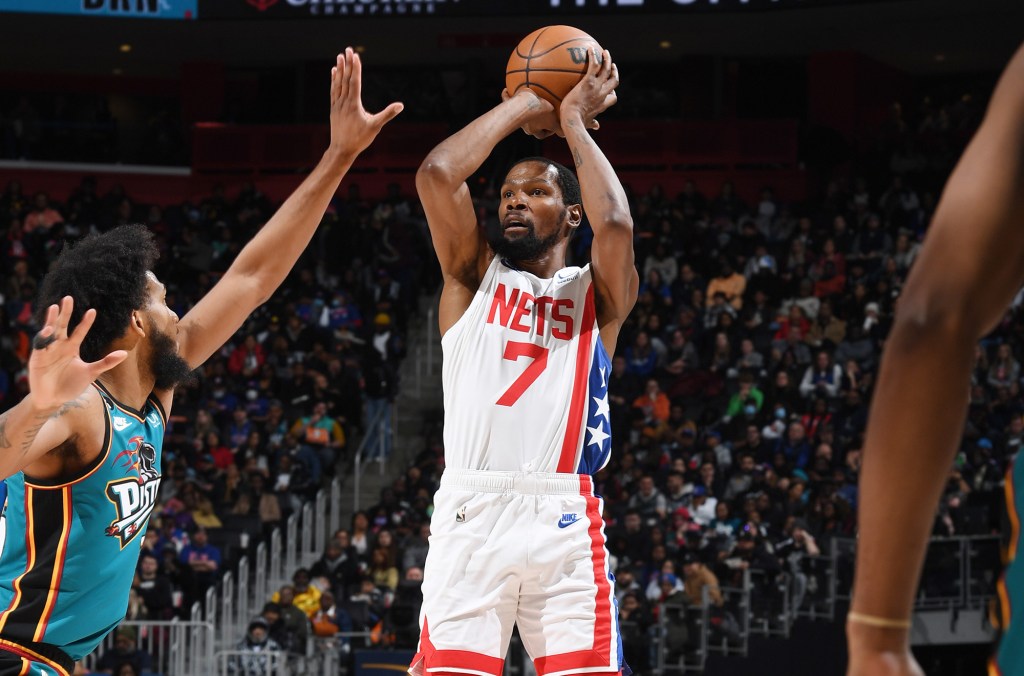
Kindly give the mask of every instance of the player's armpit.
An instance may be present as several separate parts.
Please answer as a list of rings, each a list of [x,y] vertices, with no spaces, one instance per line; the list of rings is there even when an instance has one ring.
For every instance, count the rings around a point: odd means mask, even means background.
[[[31,406],[30,396],[0,417],[0,478],[6,478],[20,471],[24,471],[36,478],[47,479],[64,474],[66,459],[50,452],[74,438],[81,440],[81,452],[90,456],[77,458],[85,464],[89,463],[101,449],[105,429],[103,419],[102,403],[94,388],[90,387],[78,397],[65,403],[55,411],[40,412]],[[15,428],[22,431],[18,434],[13,433]]]
[[[467,285],[479,280],[482,253],[486,248],[481,229],[477,225],[476,214],[468,187],[463,181],[453,178],[449,169],[442,165],[438,159],[428,156],[416,174],[416,185],[428,224],[435,251],[443,274]]]

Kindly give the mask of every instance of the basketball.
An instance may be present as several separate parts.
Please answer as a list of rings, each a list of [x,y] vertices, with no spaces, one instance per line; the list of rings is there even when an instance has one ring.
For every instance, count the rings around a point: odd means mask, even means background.
[[[589,51],[596,49],[600,55],[602,48],[590,35],[574,27],[562,25],[554,25],[538,29],[521,40],[509,59],[506,70],[506,87],[509,95],[513,95],[524,87],[529,87],[540,97],[550,102],[557,110],[563,98],[582,78],[587,69]]]

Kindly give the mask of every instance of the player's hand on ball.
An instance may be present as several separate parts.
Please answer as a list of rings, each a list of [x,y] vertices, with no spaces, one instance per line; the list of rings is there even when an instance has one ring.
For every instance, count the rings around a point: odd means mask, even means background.
[[[379,113],[371,114],[364,109],[361,99],[361,59],[349,46],[344,53],[338,55],[336,65],[332,70],[330,94],[331,106],[330,120],[331,132],[331,148],[339,151],[345,156],[354,156],[366,149],[373,141],[384,125],[395,117],[405,108],[401,102],[392,103]]]
[[[74,303],[70,296],[65,296],[58,305],[49,306],[43,327],[33,340],[32,349],[28,364],[29,387],[36,405],[43,409],[56,408],[77,397],[102,373],[114,367],[126,358],[127,352],[123,350],[116,350],[96,362],[87,363],[80,358],[80,347],[95,319],[96,313],[94,309],[87,310],[72,333],[68,335],[68,326],[72,316]]]
[[[524,132],[539,139],[543,139],[555,135],[564,138],[564,134],[560,125],[557,113],[551,103],[541,98],[528,88],[522,88],[515,95],[531,99],[529,104],[532,114],[529,122],[521,127]],[[508,101],[511,97],[506,88],[502,90],[502,101]]]
[[[562,121],[576,118],[581,119],[587,128],[596,130],[600,126],[595,117],[616,103],[617,97],[615,90],[619,83],[619,76],[617,67],[612,60],[610,53],[607,49],[599,56],[595,50],[591,50],[588,54],[587,72],[576,86],[563,99],[560,108],[560,117]]]

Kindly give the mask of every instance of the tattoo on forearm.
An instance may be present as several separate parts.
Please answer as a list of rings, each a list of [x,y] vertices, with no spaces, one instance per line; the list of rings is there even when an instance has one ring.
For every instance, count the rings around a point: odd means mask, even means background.
[[[573,148],[573,156],[576,167],[579,168],[583,166],[584,162],[582,156],[577,148]]]
[[[31,426],[21,435],[21,441],[19,445],[22,457],[26,454],[32,445],[36,437],[48,420],[58,418],[66,414],[72,409],[83,408],[84,404],[84,397],[79,397],[64,403],[55,413],[36,415],[32,420]],[[9,420],[9,415],[0,416],[0,449],[10,449],[13,445],[8,435],[7,428]]]
[[[83,407],[83,399],[81,396],[73,400],[69,401],[64,404],[54,413],[49,418],[60,418],[72,409]]]
[[[21,445],[21,455],[25,456],[42,427],[50,417],[44,415],[35,417],[35,424],[25,432]]]

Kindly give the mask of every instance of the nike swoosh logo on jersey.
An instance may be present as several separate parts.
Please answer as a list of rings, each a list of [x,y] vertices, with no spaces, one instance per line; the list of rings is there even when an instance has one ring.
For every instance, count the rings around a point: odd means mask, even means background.
[[[578,269],[567,271],[557,271],[555,277],[557,285],[561,285],[577,279],[580,275],[580,270]]]
[[[578,514],[572,513],[563,514],[558,523],[558,528],[565,528],[577,522],[580,518]]]
[[[122,431],[128,428],[130,425],[129,421],[125,418],[117,416],[113,416],[113,425],[116,431]]]

